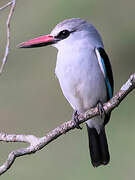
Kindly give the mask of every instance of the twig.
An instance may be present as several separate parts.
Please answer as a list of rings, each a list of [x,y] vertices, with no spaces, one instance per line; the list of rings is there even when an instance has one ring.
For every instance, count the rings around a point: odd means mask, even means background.
[[[20,142],[27,143],[31,144],[26,148],[22,148],[17,150],[12,151],[8,156],[7,160],[5,162],[1,167],[0,165],[0,175],[7,171],[11,166],[14,162],[17,157],[25,155],[34,153],[38,151],[44,147],[48,144],[53,141],[60,136],[73,129],[75,129],[75,123],[73,120],[69,120],[71,121],[66,122],[48,133],[47,135],[40,138],[33,135],[22,135],[10,134],[0,133],[0,141],[9,142]],[[135,73],[133,74],[132,74],[128,80],[121,88],[111,100],[104,104],[104,106],[103,106],[106,113],[110,112],[117,107],[126,96],[134,89],[135,89]],[[79,124],[80,124],[95,116],[99,115],[98,108],[96,107],[91,109],[82,115],[79,116]]]
[[[15,9],[16,4],[16,0],[12,0],[12,1],[8,3],[2,7],[1,6],[0,10],[2,10],[6,8],[10,5],[11,5],[11,7],[7,20],[6,24],[7,28],[7,40],[5,50],[4,56],[2,60],[2,63],[0,69],[0,73],[2,73],[4,66],[7,61],[8,56],[9,52],[10,40],[10,25],[11,19],[13,15],[13,13]]]
[[[0,9],[0,11],[6,8],[12,4],[12,2],[8,2],[7,4],[3,5]]]

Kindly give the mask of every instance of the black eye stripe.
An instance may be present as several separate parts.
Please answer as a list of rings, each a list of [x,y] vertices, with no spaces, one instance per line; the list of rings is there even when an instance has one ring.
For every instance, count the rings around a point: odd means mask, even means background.
[[[71,32],[67,30],[64,30],[60,32],[55,38],[56,38],[60,40],[67,38],[69,36]]]

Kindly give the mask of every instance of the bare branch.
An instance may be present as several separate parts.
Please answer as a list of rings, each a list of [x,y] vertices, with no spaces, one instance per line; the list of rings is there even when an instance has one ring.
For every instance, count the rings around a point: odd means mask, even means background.
[[[10,134],[0,133],[0,141],[9,142],[20,142],[27,143],[31,144],[26,148],[22,148],[17,150],[12,151],[8,156],[7,160],[5,162],[1,167],[0,165],[0,175],[7,171],[11,166],[14,162],[17,157],[25,155],[34,153],[38,151],[44,147],[48,144],[53,141],[60,136],[73,129],[75,129],[75,122],[72,120],[69,121],[64,123],[48,133],[47,135],[40,138],[32,135],[22,135]],[[108,113],[110,112],[117,107],[126,96],[134,89],[135,89],[135,72],[133,75],[132,74],[126,83],[125,83],[112,99],[106,103],[103,106],[106,113]],[[79,124],[80,124],[95,116],[99,115],[98,108],[96,107],[94,108],[92,108],[88,111],[82,115],[79,116]]]
[[[6,24],[7,28],[7,40],[5,50],[4,56],[2,60],[2,63],[0,69],[0,73],[2,73],[3,69],[4,66],[7,61],[8,56],[9,52],[10,40],[10,25],[11,19],[13,15],[13,13],[15,9],[16,4],[16,0],[12,0],[12,1],[8,3],[2,7],[1,6],[0,10],[3,10],[4,9],[10,5],[11,5],[11,7],[7,20]]]
[[[8,3],[1,7],[0,10],[0,11],[3,10],[12,4],[12,2],[8,2]]]

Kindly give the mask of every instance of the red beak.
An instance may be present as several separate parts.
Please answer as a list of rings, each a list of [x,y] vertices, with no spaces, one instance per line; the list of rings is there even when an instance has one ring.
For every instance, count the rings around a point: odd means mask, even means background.
[[[42,36],[35,38],[31,40],[26,41],[19,44],[18,47],[23,48],[31,48],[44,46],[49,45],[56,43],[56,41],[54,37],[50,35],[45,35],[43,36]]]

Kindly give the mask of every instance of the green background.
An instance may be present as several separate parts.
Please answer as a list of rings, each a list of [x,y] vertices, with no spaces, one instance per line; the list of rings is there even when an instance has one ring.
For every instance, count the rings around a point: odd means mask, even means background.
[[[33,134],[37,136],[42,136],[57,126],[71,118],[72,114],[72,109],[64,97],[60,89],[58,81],[55,77],[54,69],[55,69],[57,49],[50,47],[45,47],[34,49],[19,49],[15,46],[21,42],[44,34],[48,34],[55,25],[64,19],[75,17],[80,17],[92,22],[100,32],[104,41],[105,48],[110,58],[114,74],[115,86],[115,93],[135,70],[135,4],[134,0],[125,1],[121,0],[114,1],[108,0],[48,0],[18,0],[11,25],[11,47],[9,57],[3,73],[0,77],[0,130],[8,133]],[[110,180],[118,179],[125,180],[133,180],[135,176],[135,110],[134,112],[135,98],[133,91],[112,114],[111,120],[106,129],[107,133],[111,156],[111,161],[108,166],[93,168],[90,162],[88,147],[88,141],[86,128],[83,124],[83,131],[75,130],[70,132],[54,141],[43,149],[35,154],[17,158],[15,162],[8,172],[1,176],[1,180],[5,180],[9,179],[18,180],[31,179],[35,180],[39,179],[60,180],[58,179],[71,180],[91,179]],[[6,36],[5,32],[6,28],[5,24],[9,9],[9,7],[0,13],[0,59],[2,59],[6,40]],[[1,143],[0,148],[0,165],[4,162],[9,152],[17,148],[26,146],[26,144],[16,143]],[[8,1],[0,0],[0,6]]]

